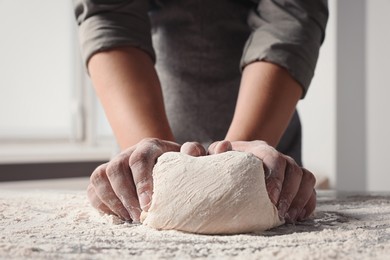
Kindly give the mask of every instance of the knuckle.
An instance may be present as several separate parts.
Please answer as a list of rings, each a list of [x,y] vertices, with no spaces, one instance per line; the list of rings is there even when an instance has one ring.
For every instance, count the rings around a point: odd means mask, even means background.
[[[296,166],[296,164],[295,160],[291,157],[287,155],[284,155],[285,159],[286,159],[287,163],[291,164],[295,164]]]
[[[314,187],[315,183],[316,183],[316,179],[314,175],[314,174],[307,170],[303,168],[302,167],[302,172],[303,176],[302,179],[303,177],[306,183],[307,183],[313,187]]]
[[[284,164],[286,163],[286,159],[282,156],[282,154],[277,151],[277,150],[272,147],[269,146],[265,148],[266,157],[271,161],[275,163],[276,164]]]
[[[144,165],[148,163],[152,158],[155,159],[160,155],[163,153],[161,140],[154,138],[139,146],[132,154],[129,159],[129,160],[130,167],[136,166],[135,167]]]
[[[183,148],[185,152],[191,155],[200,155],[202,153],[200,148],[200,144],[195,142],[187,142],[183,144]]]
[[[129,161],[130,167],[135,167],[143,165],[147,163],[149,158],[150,158],[152,153],[151,152],[149,149],[142,149],[133,153]]]
[[[106,173],[107,177],[114,177],[118,175],[123,174],[128,166],[128,159],[126,156],[120,155],[119,155],[111,161],[109,163],[107,166]]]
[[[147,138],[140,139],[142,140],[139,142],[140,144],[148,142],[148,141],[154,139],[152,138],[147,137]]]
[[[268,145],[265,141],[261,140],[256,140],[252,141],[253,144],[257,146],[268,146]]]
[[[301,179],[302,179],[303,175],[303,172],[298,165],[294,164],[288,164],[289,169],[290,167],[290,172],[294,174],[294,176],[296,176]]]
[[[157,138],[146,138],[142,139],[140,143],[144,145],[146,144],[149,145],[159,145],[161,144],[161,140]]]
[[[137,193],[138,194],[142,194],[144,192],[152,190],[152,185],[150,177],[147,177],[141,180],[136,183],[135,182]]]
[[[293,194],[289,193],[283,193],[282,192],[281,197],[279,201],[279,203],[285,203],[287,205],[291,205],[291,204],[293,201],[295,197]]]
[[[298,175],[300,177],[304,176],[303,175],[303,171],[295,161],[292,157],[285,155],[284,154],[284,158],[286,159],[286,165],[290,170],[290,171],[294,173],[294,175]]]
[[[286,165],[286,160],[278,153],[271,153],[267,156],[268,158],[266,159],[269,159],[271,163],[271,168],[275,171],[282,171],[285,169]],[[281,175],[276,175],[281,177],[283,176]]]
[[[102,180],[106,178],[106,164],[104,164],[99,166],[93,171],[93,172],[90,177],[90,181],[92,185],[96,185],[98,183]]]

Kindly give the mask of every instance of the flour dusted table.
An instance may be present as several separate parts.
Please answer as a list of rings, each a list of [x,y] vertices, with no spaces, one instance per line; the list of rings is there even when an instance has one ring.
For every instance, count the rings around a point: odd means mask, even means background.
[[[260,234],[253,234],[226,236],[213,236],[189,234],[173,231],[158,231],[136,224],[124,223],[112,216],[102,216],[89,206],[84,190],[69,190],[28,188],[21,186],[11,189],[2,184],[0,188],[0,259],[24,258],[41,259],[170,259],[210,258],[219,259],[344,259],[390,259],[390,194],[337,194],[333,192],[318,192],[318,204],[315,217],[304,222],[293,225],[289,224]]]

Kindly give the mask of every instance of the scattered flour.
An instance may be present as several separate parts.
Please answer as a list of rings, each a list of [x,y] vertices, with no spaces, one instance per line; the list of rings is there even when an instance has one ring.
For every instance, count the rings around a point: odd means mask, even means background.
[[[133,257],[140,259],[175,258],[228,258],[261,259],[265,258],[284,259],[388,259],[390,252],[390,197],[382,195],[371,197],[347,196],[336,198],[327,193],[319,193],[319,198],[316,216],[312,219],[295,225],[284,225],[260,234],[254,234],[223,236],[197,235],[175,231],[157,231],[141,225],[125,223],[113,216],[101,215],[89,206],[85,192],[69,191],[5,191],[0,191],[0,259],[16,258],[21,259],[29,258],[68,259],[121,259]]]

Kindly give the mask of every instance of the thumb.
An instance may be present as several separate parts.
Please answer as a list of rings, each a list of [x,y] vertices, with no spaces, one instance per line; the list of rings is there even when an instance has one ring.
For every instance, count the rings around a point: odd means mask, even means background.
[[[208,154],[212,155],[213,154],[217,154],[225,152],[230,151],[232,150],[232,146],[231,142],[226,140],[221,140],[223,141],[217,141],[211,144],[208,149]]]

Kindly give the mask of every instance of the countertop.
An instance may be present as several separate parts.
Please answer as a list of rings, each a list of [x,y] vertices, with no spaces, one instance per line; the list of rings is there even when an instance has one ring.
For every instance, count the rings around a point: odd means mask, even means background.
[[[195,235],[176,231],[159,231],[137,224],[125,223],[113,216],[102,215],[90,207],[83,187],[88,181],[83,179],[78,187],[70,180],[71,188],[62,189],[50,183],[44,187],[38,183],[34,185],[0,184],[0,258],[91,259],[120,259],[133,258],[141,259],[182,258],[255,259],[263,258],[283,259],[389,259],[390,253],[390,193],[365,194],[327,192],[319,191],[316,214],[308,220],[294,224],[287,224],[260,234],[248,234],[224,236]]]

